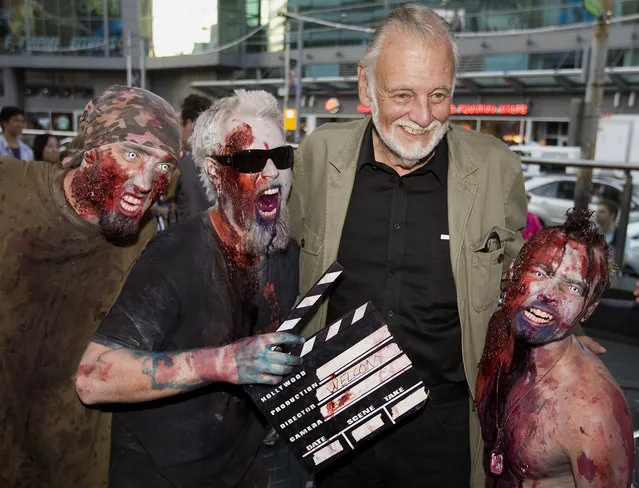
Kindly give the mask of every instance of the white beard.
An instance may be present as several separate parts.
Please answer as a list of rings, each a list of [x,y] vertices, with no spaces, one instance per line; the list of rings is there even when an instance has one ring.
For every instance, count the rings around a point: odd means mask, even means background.
[[[376,98],[372,87],[369,94],[371,102],[373,124],[381,140],[390,150],[394,154],[400,158],[402,162],[402,166],[409,169],[418,164],[432,152],[445,135],[448,129],[449,124],[448,120],[443,124],[437,120],[433,120],[425,129],[427,131],[431,132],[431,136],[426,146],[422,146],[417,143],[411,148],[403,147],[394,135],[394,130],[402,130],[401,127],[405,126],[420,130],[424,129],[417,124],[407,121],[397,121],[392,124],[393,132],[387,133],[383,131],[379,122],[379,110]]]

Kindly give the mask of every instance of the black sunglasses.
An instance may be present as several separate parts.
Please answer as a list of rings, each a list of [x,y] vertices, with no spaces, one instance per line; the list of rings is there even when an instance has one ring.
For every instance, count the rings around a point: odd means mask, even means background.
[[[230,166],[235,170],[241,173],[258,173],[262,171],[270,158],[273,161],[277,169],[283,170],[292,168],[294,157],[294,148],[286,145],[266,150],[254,149],[238,151],[227,155],[213,155],[211,157],[221,164],[226,166]]]

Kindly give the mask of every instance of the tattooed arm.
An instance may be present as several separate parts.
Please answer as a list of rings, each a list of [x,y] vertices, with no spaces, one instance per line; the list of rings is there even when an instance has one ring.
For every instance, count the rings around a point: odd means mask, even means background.
[[[148,352],[125,348],[115,349],[93,342],[89,343],[78,368],[74,380],[77,393],[85,404],[149,401],[192,390],[213,382],[224,382],[236,384],[257,383],[271,385],[277,384],[302,361],[299,357],[272,350],[275,346],[302,344],[303,338],[287,333],[278,332],[269,334],[248,337],[226,346],[178,352]]]

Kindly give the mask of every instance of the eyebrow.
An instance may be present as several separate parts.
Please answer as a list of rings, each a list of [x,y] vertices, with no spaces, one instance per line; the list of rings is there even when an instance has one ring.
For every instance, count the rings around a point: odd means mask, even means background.
[[[144,146],[138,145],[137,144],[126,141],[125,141],[121,144],[125,147],[136,151],[141,152],[149,156],[155,156],[147,150]]]
[[[123,146],[136,151],[143,153],[148,156],[153,157],[159,157],[151,152],[144,146],[129,142],[130,141],[123,141],[122,144]],[[177,165],[177,160],[173,155],[167,154],[160,159],[162,159],[173,164],[173,165]]]
[[[563,280],[567,283],[579,286],[580,287],[585,288],[586,284],[586,282],[582,280],[570,279],[571,278],[566,278]]]

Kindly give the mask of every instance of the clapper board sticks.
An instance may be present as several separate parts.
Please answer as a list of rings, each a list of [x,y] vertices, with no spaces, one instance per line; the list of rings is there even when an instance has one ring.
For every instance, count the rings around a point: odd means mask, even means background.
[[[372,303],[368,302],[321,330],[290,352],[303,357],[303,364],[295,369],[277,386],[250,385],[245,388],[253,400],[304,467],[311,473],[323,468],[395,424],[424,405],[430,394]],[[311,317],[343,269],[338,263],[334,263],[293,309],[278,330],[298,333]]]

